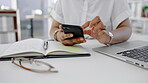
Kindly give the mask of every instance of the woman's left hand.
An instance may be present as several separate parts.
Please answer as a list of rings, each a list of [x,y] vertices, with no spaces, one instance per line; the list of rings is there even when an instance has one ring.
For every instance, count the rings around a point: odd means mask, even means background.
[[[104,44],[108,44],[111,38],[110,37],[108,34],[108,32],[106,30],[104,25],[99,17],[100,16],[96,16],[93,20],[87,22],[83,25],[82,26],[84,33],[85,34],[87,34],[98,40],[99,42]],[[88,27],[92,29],[86,30],[84,29]]]

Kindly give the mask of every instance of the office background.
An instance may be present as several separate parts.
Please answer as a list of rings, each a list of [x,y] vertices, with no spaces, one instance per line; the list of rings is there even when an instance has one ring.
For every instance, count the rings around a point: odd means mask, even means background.
[[[49,30],[51,25],[52,19],[50,16],[50,13],[54,6],[57,0],[0,0],[0,44],[11,43],[12,43],[16,41],[34,37],[36,38],[40,38],[45,39],[49,38]],[[132,12],[132,16],[130,18],[133,28],[133,33],[138,34],[148,35],[148,0],[128,0],[129,6]],[[9,15],[13,13],[13,15]]]

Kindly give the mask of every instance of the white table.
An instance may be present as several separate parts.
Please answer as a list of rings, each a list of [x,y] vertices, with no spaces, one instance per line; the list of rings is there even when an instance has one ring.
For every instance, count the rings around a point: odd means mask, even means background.
[[[51,64],[52,65],[60,72],[58,73],[36,73],[24,70],[14,65],[9,61],[4,62],[0,62],[0,83],[148,83],[148,70],[143,69],[132,65],[113,58],[107,56],[102,54],[97,53],[92,51],[92,48],[95,47],[102,45],[97,42],[99,41],[94,40],[90,40],[86,43],[81,45],[83,45],[86,49],[87,48],[91,55],[90,57],[84,57],[70,58],[50,59],[46,59],[42,60],[44,61]],[[148,40],[147,40],[148,36],[145,36],[133,35],[130,40],[140,39],[148,41]]]

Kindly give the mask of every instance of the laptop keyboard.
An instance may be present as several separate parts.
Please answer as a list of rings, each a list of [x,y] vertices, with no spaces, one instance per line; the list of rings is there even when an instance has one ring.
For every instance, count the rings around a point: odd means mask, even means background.
[[[121,52],[116,53],[119,54],[123,56],[135,59],[146,62],[148,62],[148,46],[143,46],[145,47],[142,47],[134,49]]]

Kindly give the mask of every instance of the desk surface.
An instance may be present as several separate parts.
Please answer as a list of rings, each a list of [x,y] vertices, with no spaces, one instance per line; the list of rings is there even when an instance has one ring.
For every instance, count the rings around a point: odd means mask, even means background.
[[[12,64],[8,61],[4,62],[0,62],[0,83],[148,83],[148,78],[147,80],[148,74],[148,70],[143,69],[132,65],[113,58],[109,57],[105,55],[94,52],[92,50],[93,47],[96,47],[100,45],[97,40],[90,40],[86,43],[82,44],[82,46],[83,46],[88,49],[88,50],[91,54],[91,57],[84,57],[70,58],[50,59],[46,59],[42,60],[44,61],[51,64],[52,65],[60,72],[58,73],[36,73],[24,70]],[[148,41],[146,36],[133,35],[130,40],[135,40],[139,39]]]

